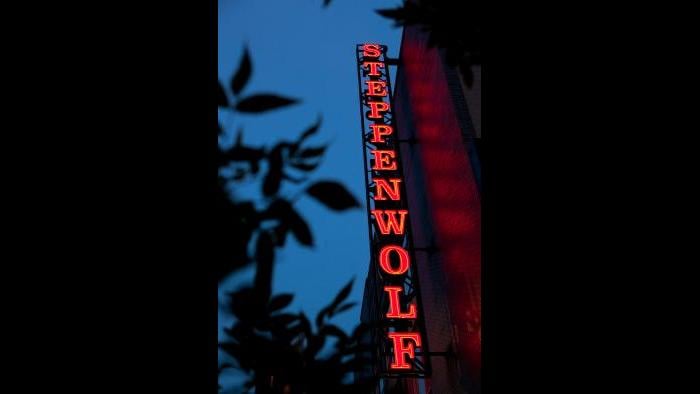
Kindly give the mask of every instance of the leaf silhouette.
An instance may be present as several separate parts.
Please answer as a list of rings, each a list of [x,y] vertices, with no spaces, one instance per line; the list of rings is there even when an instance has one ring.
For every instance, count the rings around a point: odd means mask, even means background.
[[[242,146],[243,129],[239,127],[236,137],[235,145],[234,146],[238,147]]]
[[[386,18],[393,19],[395,20],[395,26],[415,24],[432,16],[432,9],[428,6],[423,6],[407,2],[403,6],[392,9],[375,10],[376,13]]]
[[[299,170],[308,172],[312,171],[317,168],[320,164],[320,162],[310,164],[299,162],[292,162],[291,161],[290,166]]]
[[[356,326],[351,335],[353,339],[360,339],[366,332],[370,330],[371,327],[367,324],[365,323],[361,323],[357,326]]]
[[[289,214],[289,222],[290,228],[295,237],[297,241],[304,245],[309,246],[313,246],[313,240],[311,232],[308,225],[302,217],[293,210]]]
[[[219,347],[225,352],[234,358],[238,360],[242,359],[241,347],[237,344],[233,342],[223,342],[219,343]],[[226,367],[219,367],[219,372]]]
[[[252,319],[256,312],[256,305],[255,303],[256,299],[254,289],[248,287],[229,294],[229,300],[228,310],[239,319],[243,320]]]
[[[343,287],[336,296],[329,308],[331,311],[335,311],[335,310],[349,295],[353,285],[354,279],[353,277],[348,283],[348,284]]]
[[[235,143],[230,149],[220,153],[219,158],[219,166],[226,166],[230,165],[234,162],[248,162],[251,174],[257,174],[260,166],[260,161],[265,158],[265,153],[263,148],[252,148],[243,144],[243,131],[240,127],[236,136]]]
[[[355,306],[358,303],[354,302],[350,302],[339,306],[337,310],[335,310],[334,315],[336,315],[348,310]]]
[[[321,334],[335,336],[340,339],[342,340],[346,340],[348,339],[348,335],[341,329],[337,326],[336,325],[328,324],[323,327],[320,331]]]
[[[325,335],[321,335],[317,336],[313,336],[307,339],[308,342],[307,347],[304,353],[308,358],[313,359],[316,355],[322,348],[325,343]]]
[[[245,97],[236,104],[235,108],[237,111],[249,113],[260,113],[297,103],[300,101],[272,94],[258,94],[251,96]]]
[[[270,300],[269,307],[269,311],[276,311],[284,308],[289,305],[292,301],[294,297],[292,294],[287,293],[281,294],[275,296]]]
[[[306,130],[304,132],[301,136],[299,142],[302,142],[307,138],[312,135],[316,133],[321,124],[322,118],[320,115],[316,122],[312,125]]]
[[[291,176],[287,174],[283,174],[283,179],[296,184],[302,183],[307,179],[304,177],[300,178],[296,178]]]
[[[306,139],[317,132],[320,126],[322,117],[319,115],[317,121],[306,129],[300,136],[297,141],[290,145],[289,155],[293,157],[298,157],[298,151],[305,140]]]
[[[265,178],[263,185],[263,191],[265,196],[270,196],[276,193],[279,189],[280,183],[282,178],[282,174],[281,169],[277,168],[272,168],[268,173]]]
[[[281,224],[277,226],[273,229],[273,233],[275,237],[275,244],[278,246],[284,246],[284,245],[286,241],[286,236],[289,229],[288,225],[285,223],[281,223]]]
[[[217,82],[217,106],[229,107],[228,99],[224,90],[220,83],[221,82]]]
[[[256,245],[256,250],[255,254],[257,265],[255,279],[255,289],[266,299],[269,297],[271,289],[272,276],[274,260],[274,244],[270,235],[267,231],[262,231],[259,235]]]
[[[386,18],[398,20],[402,17],[403,13],[403,9],[401,8],[398,8],[394,9],[388,9],[374,10],[377,14]]]
[[[312,336],[312,332],[311,325],[306,315],[302,312],[300,312],[298,316],[299,316],[299,325],[301,332],[303,332],[306,337],[308,337]]]
[[[299,318],[298,315],[285,313],[281,314],[275,315],[270,318],[270,322],[272,326],[273,330],[282,327],[286,329],[288,325],[300,319]]]
[[[326,146],[321,146],[323,147],[309,148],[301,150],[297,156],[301,158],[311,158],[321,156],[325,152]]]
[[[262,213],[261,218],[264,219],[278,219],[283,227],[283,230],[289,229],[298,241],[302,244],[308,246],[313,246],[313,241],[310,229],[305,221],[294,209],[289,202],[283,199],[277,199],[271,203],[269,207]]]
[[[271,196],[278,192],[280,187],[283,174],[282,144],[278,144],[270,153],[268,158],[269,166],[269,170],[265,178],[262,186],[264,196]]]
[[[360,205],[353,195],[349,193],[345,187],[337,182],[327,181],[320,181],[310,186],[306,192],[313,197],[328,207],[334,210],[343,210],[355,207],[359,207]]]
[[[324,324],[324,319],[326,315],[330,315],[330,310],[331,306],[329,305],[320,310],[317,315],[315,321],[316,325],[318,328],[322,328]]]
[[[247,47],[244,47],[243,55],[237,71],[231,80],[231,89],[235,95],[238,95],[247,83],[250,77],[252,71],[252,67],[250,58],[249,53]]]

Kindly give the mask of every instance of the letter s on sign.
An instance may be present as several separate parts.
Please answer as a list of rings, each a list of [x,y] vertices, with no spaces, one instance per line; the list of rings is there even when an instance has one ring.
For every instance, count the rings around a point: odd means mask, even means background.
[[[364,44],[363,47],[363,57],[378,57],[381,55],[381,51],[378,44]]]

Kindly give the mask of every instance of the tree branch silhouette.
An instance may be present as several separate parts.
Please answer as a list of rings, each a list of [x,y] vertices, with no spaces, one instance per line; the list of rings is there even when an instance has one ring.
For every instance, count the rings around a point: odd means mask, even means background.
[[[360,324],[350,335],[331,322],[332,318],[355,307],[355,302],[345,302],[352,288],[353,280],[344,286],[330,303],[320,311],[315,320],[315,329],[304,313],[290,313],[284,310],[293,302],[294,294],[273,294],[272,283],[277,248],[283,248],[289,233],[304,247],[313,247],[313,236],[306,220],[294,207],[293,201],[280,194],[282,183],[304,184],[319,166],[327,146],[310,146],[306,140],[318,132],[322,121],[320,117],[294,140],[278,142],[271,147],[255,147],[244,143],[243,130],[238,130],[232,147],[221,150],[218,160],[220,182],[218,203],[221,210],[222,241],[231,251],[218,266],[219,281],[243,267],[255,264],[256,271],[252,285],[227,294],[226,310],[235,318],[225,328],[227,338],[220,342],[220,349],[231,357],[236,363],[220,365],[219,373],[231,368],[241,370],[250,377],[241,389],[248,390],[255,388],[255,393],[347,393],[368,392],[375,382],[348,382],[349,375],[366,365],[371,354],[361,340],[367,329]],[[243,94],[254,71],[250,52],[245,48],[238,68],[226,88],[219,82],[217,89],[219,110],[260,114],[295,104],[301,101],[270,93]],[[341,184],[327,179],[302,186],[302,193],[335,212],[360,207],[360,202]],[[258,201],[238,199],[225,191],[250,178],[262,179]],[[334,344],[329,352],[323,352],[325,344]],[[223,126],[219,125],[219,135],[224,132]]]

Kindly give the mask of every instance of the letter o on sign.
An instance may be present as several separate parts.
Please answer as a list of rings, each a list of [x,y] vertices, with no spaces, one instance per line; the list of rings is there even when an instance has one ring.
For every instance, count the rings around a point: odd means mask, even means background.
[[[381,249],[379,256],[379,260],[380,266],[383,270],[385,272],[392,275],[400,275],[406,272],[410,265],[410,259],[407,251],[401,247],[397,245],[387,245]],[[396,268],[392,268],[390,260],[390,254],[392,251],[397,253],[399,257],[399,266]]]

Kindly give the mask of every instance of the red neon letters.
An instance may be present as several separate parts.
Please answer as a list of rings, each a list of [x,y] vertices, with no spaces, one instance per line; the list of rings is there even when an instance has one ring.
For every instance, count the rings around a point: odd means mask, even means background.
[[[415,304],[410,304],[408,313],[401,313],[400,310],[399,298],[399,294],[403,289],[399,286],[385,286],[384,291],[388,293],[389,299],[389,310],[386,315],[387,318],[414,319],[417,317],[416,306]]]
[[[390,367],[393,369],[409,369],[412,367],[405,361],[404,354],[408,355],[410,359],[415,358],[415,348],[413,343],[405,343],[404,340],[409,340],[414,342],[416,346],[421,346],[421,338],[419,333],[407,332],[393,332],[388,334],[389,338],[393,341],[394,353],[395,358]]]
[[[369,149],[373,161],[371,177],[375,185],[373,198],[375,210],[368,206],[378,230],[377,238],[379,243],[378,263],[384,274],[394,276],[411,274],[411,257],[397,236],[405,236],[405,225],[408,214],[405,203],[401,197],[401,173],[397,178],[398,164],[398,147],[394,138],[385,139],[394,133],[394,127],[389,124],[392,117],[384,118],[392,110],[389,100],[390,92],[387,79],[388,74],[384,62],[380,60],[384,48],[377,44],[363,44],[362,49],[362,57],[361,68],[369,70],[365,75],[363,104],[370,109],[364,114],[371,122],[369,140],[375,147]],[[415,349],[422,346],[420,332],[387,332],[388,338],[393,343],[393,358],[389,369],[409,371],[414,367],[412,361],[415,357]],[[384,316],[388,319],[418,319],[417,303],[402,303],[403,285],[393,285],[400,282],[390,281],[391,285],[383,285],[388,301],[388,309]],[[392,171],[391,173],[378,175],[376,171]],[[388,240],[390,244],[382,244]]]
[[[383,97],[387,96],[386,82],[382,81],[377,81],[369,80],[365,82],[368,87],[367,96],[374,96]]]
[[[372,210],[372,215],[374,216],[381,233],[387,235],[392,232],[395,234],[400,235],[404,234],[405,217],[409,212],[406,210]],[[397,220],[396,216],[397,211],[401,218]],[[385,213],[387,217],[387,222],[384,218],[383,213]]]
[[[370,152],[374,155],[374,166],[371,168],[374,170],[397,170],[397,163],[392,161],[395,157],[395,152],[391,150],[374,150]]]
[[[368,68],[365,66],[369,66],[370,73],[367,75],[372,76],[381,76],[381,71],[380,73],[377,69],[378,67],[383,68],[384,68],[384,64],[381,62],[374,62],[366,61],[362,63],[363,68]]]
[[[392,184],[391,189],[386,179],[378,178],[374,179],[376,186],[376,193],[374,199],[376,201],[382,201],[387,199],[384,195],[384,192],[388,193],[390,199],[395,201],[400,199],[400,193],[399,184],[402,180],[398,178],[390,178],[389,180]]]
[[[393,133],[393,129],[390,125],[377,124],[373,124],[369,126],[372,130],[372,138],[370,141],[373,143],[386,143],[382,136],[389,135]]]
[[[382,119],[383,115],[378,112],[387,112],[390,108],[389,104],[379,101],[371,101],[367,103],[370,107],[370,113],[368,117],[372,119]]]
[[[401,247],[396,245],[387,245],[382,248],[379,255],[380,266],[383,270],[385,272],[392,275],[399,275],[403,274],[408,271],[410,264],[410,259],[407,251]],[[399,267],[394,269],[391,265],[390,258],[390,254],[393,250],[399,257]]]
[[[363,57],[378,57],[381,55],[381,51],[378,44],[364,44],[363,49]]]

